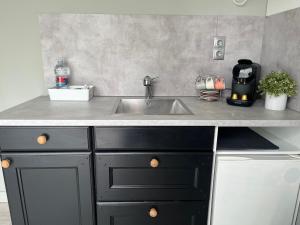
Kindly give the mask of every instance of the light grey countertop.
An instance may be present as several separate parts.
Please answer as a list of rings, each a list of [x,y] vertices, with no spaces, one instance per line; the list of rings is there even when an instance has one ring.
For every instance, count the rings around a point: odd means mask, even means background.
[[[0,126],[229,126],[236,127],[240,126],[257,127],[300,127],[300,113],[292,110],[281,111],[272,111],[264,109],[262,101],[258,101],[250,108],[231,106],[226,104],[225,100],[214,102],[206,102],[198,100],[196,97],[179,97],[193,113],[193,115],[131,115],[113,114],[113,110],[120,97],[95,97],[89,102],[66,102],[50,101],[47,96],[42,96],[7,110],[0,113]]]

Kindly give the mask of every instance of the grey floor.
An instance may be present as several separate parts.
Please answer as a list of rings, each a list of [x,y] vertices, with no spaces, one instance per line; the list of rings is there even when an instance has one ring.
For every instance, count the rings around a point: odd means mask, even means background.
[[[11,225],[11,223],[9,211],[7,203],[0,203],[0,225]]]

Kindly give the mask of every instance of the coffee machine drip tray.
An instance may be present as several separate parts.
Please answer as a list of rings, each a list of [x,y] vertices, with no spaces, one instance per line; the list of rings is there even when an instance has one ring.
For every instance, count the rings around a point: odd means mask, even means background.
[[[218,131],[218,139],[217,150],[277,150],[280,148],[279,147],[260,135],[251,129],[246,127],[220,127]]]
[[[231,98],[227,98],[226,100],[229,105],[240,106],[246,107],[253,106],[251,105],[255,102],[252,100],[247,100],[235,99],[235,100]]]

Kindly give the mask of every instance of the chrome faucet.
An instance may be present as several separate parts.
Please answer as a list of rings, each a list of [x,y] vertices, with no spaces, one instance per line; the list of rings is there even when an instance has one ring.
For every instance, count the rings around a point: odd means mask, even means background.
[[[146,87],[145,96],[146,99],[149,100],[153,97],[153,93],[152,88],[153,80],[157,79],[158,77],[151,78],[150,76],[145,76],[143,81],[143,85]]]

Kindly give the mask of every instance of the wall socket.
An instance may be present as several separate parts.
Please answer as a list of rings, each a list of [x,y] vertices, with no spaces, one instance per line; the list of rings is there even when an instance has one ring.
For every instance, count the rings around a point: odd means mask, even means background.
[[[224,60],[225,52],[225,36],[216,36],[214,37],[213,54],[213,59],[216,60]]]

